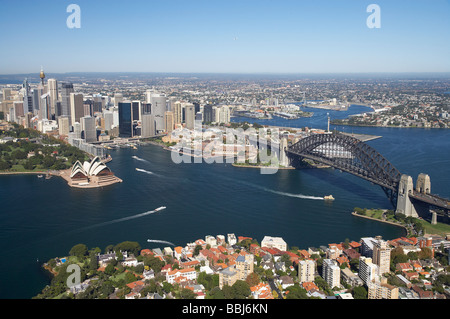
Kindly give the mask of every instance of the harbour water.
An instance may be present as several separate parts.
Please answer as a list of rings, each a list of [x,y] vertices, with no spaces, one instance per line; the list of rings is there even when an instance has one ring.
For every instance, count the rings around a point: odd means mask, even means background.
[[[123,182],[100,189],[73,189],[61,178],[44,179],[26,175],[0,176],[0,249],[3,258],[0,267],[0,298],[32,298],[50,281],[40,265],[55,256],[64,257],[75,244],[84,243],[90,248],[99,247],[103,250],[106,246],[127,240],[138,241],[143,248],[166,247],[160,241],[181,245],[209,235],[234,233],[238,236],[249,236],[261,241],[265,235],[282,237],[289,245],[304,248],[342,241],[346,239],[357,240],[361,237],[381,235],[385,238],[394,238],[404,234],[402,228],[351,216],[354,206],[370,208],[392,208],[380,187],[351,175],[332,169],[280,170],[274,175],[261,175],[259,169],[234,167],[230,164],[174,164],[170,152],[152,144],[135,149],[121,149],[110,151],[113,159],[108,165]],[[432,192],[450,198],[450,130],[421,129],[337,127],[346,132],[380,135],[382,138],[368,142],[400,170],[416,179],[419,172],[430,174]],[[353,106],[344,112],[310,109],[314,113],[313,117],[290,120],[279,118],[259,123],[284,126],[326,128],[328,112],[332,118],[343,118],[349,115],[371,110],[365,107]],[[325,195],[333,194],[335,200],[330,202],[320,199]],[[151,212],[164,205],[164,210]],[[244,119],[254,123],[259,120]]]

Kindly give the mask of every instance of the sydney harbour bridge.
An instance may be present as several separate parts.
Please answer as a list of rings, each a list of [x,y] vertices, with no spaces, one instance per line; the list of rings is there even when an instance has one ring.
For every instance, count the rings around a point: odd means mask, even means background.
[[[328,132],[324,134],[314,134],[302,139],[293,145],[283,148],[289,160],[291,166],[298,168],[304,165],[304,159],[326,165],[357,176],[381,187],[398,213],[414,217],[427,217],[431,214],[433,223],[436,222],[437,214],[449,217],[450,207],[450,201],[430,193],[431,185],[429,176],[425,174],[419,174],[415,188],[411,177],[402,173],[377,151],[369,145],[354,137],[340,133]]]

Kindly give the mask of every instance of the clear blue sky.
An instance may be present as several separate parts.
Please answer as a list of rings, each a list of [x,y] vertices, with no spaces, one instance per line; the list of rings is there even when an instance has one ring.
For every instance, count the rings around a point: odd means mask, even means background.
[[[358,72],[450,72],[450,0],[313,0],[278,1],[230,0],[186,1],[168,0],[123,1],[85,0],[2,0],[0,14],[0,74],[37,72],[42,64],[46,73],[59,73],[79,71],[144,72],[209,72],[244,73],[325,73]],[[381,29],[369,29],[366,24],[367,6],[373,2],[381,7]],[[66,8],[73,2],[81,7],[81,29],[69,29],[66,24],[67,16]]]

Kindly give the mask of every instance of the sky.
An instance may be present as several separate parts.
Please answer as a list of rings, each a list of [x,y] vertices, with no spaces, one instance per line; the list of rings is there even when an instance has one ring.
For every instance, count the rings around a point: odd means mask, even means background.
[[[184,0],[143,1],[91,0],[2,0],[0,14],[0,74],[15,74],[37,72],[42,66],[47,73],[90,72],[163,72],[186,73],[336,73],[405,72],[450,72],[450,0],[279,0],[275,1],[257,0]],[[366,10],[371,3],[380,7],[380,28],[369,28],[366,21],[372,13]],[[69,28],[66,21],[73,12],[66,12],[71,3],[80,7],[80,28]]]

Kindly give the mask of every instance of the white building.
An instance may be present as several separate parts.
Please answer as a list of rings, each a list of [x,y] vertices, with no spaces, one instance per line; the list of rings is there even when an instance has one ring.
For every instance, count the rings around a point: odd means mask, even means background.
[[[230,245],[234,245],[238,242],[237,241],[235,234],[231,233],[233,234],[227,234],[227,238],[229,246]]]
[[[261,247],[276,248],[282,251],[286,251],[287,249],[287,244],[281,237],[277,237],[265,236],[262,241],[261,243]]]
[[[212,247],[216,247],[217,245],[217,241],[215,237],[208,235],[205,237],[205,241],[208,246],[208,244]]]
[[[197,274],[194,268],[189,268],[185,269],[177,269],[166,273],[166,281],[170,283],[170,284],[174,284],[176,279],[176,278],[181,277],[180,279],[187,280],[196,280],[197,276]]]
[[[328,259],[324,259],[323,262],[323,274],[322,274],[324,279],[328,284],[330,288],[339,287],[340,287],[340,269],[339,267],[334,260]]]
[[[377,278],[378,272],[378,267],[376,264],[372,263],[372,258],[366,257],[361,256],[359,260],[359,276],[364,282],[367,285],[375,279],[379,279]]]

